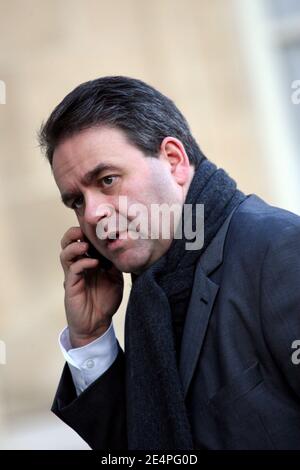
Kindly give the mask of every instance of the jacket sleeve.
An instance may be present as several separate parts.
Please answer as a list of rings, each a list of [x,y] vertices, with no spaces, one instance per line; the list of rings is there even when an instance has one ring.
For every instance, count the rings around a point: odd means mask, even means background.
[[[300,340],[300,226],[299,217],[295,223],[287,223],[286,227],[276,234],[266,253],[262,270],[261,293],[261,302],[262,324],[265,337],[271,353],[286,380],[288,385],[292,390],[298,399],[300,399],[300,365],[293,363],[292,358],[294,350],[292,346],[295,340]]]
[[[125,362],[124,353],[119,346],[119,351],[116,359],[109,369],[86,389],[77,397],[75,388],[69,368],[68,364],[65,365],[62,375],[51,410],[68,425],[72,428],[89,444],[92,449],[98,450],[127,449],[126,418],[125,383]]]

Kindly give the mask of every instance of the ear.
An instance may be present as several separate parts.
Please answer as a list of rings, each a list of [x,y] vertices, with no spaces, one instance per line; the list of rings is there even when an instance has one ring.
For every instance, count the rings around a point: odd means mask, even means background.
[[[188,182],[190,173],[190,163],[184,147],[181,141],[174,137],[165,137],[161,144],[160,150],[160,154],[159,158],[170,166],[170,170],[173,177],[177,183],[182,186]]]

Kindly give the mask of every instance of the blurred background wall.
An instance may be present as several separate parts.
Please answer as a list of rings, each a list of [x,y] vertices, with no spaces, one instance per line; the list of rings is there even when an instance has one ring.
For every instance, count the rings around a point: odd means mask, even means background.
[[[172,98],[185,115],[200,146],[210,159],[227,170],[238,182],[240,188],[247,193],[256,193],[269,202],[300,213],[299,177],[300,173],[299,141],[300,105],[292,96],[300,76],[300,1],[286,0],[110,0],[0,0],[0,124],[0,244],[1,250],[0,293],[0,339],[6,350],[6,364],[0,364],[0,448],[58,448],[87,448],[83,441],[49,411],[63,364],[57,341],[58,334],[65,324],[63,301],[63,276],[59,262],[60,240],[64,232],[76,222],[75,216],[63,207],[46,161],[41,155],[36,138],[37,130],[56,104],[79,83],[101,76],[115,74],[127,75],[145,80]],[[130,283],[127,277],[126,295],[114,322],[122,344],[124,313]]]

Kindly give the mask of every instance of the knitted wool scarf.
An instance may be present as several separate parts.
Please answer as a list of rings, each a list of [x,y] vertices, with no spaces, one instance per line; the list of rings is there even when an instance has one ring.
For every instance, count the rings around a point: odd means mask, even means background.
[[[125,323],[126,390],[127,412],[127,429],[129,449],[154,450],[193,450],[193,438],[186,410],[177,364],[172,325],[172,312],[170,306],[183,291],[192,287],[196,262],[218,231],[225,220],[236,206],[246,198],[236,187],[236,183],[224,171],[205,159],[195,171],[185,202],[193,205],[193,217],[195,217],[195,204],[204,204],[204,246],[198,250],[186,250],[186,238],[178,239],[174,238],[167,253],[134,280],[127,309]]]

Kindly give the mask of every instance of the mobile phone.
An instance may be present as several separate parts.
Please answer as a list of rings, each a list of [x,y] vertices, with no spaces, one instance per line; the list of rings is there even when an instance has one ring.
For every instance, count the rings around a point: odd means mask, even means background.
[[[104,269],[104,270],[108,270],[112,267],[113,263],[108,259],[101,254],[99,252],[92,244],[86,236],[84,236],[84,240],[89,244],[89,247],[86,253],[86,256],[93,258],[99,259],[100,261],[100,267]]]

